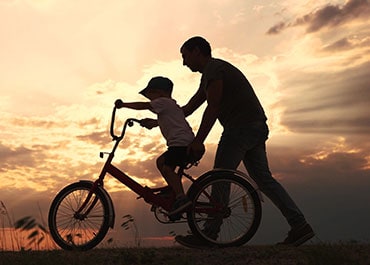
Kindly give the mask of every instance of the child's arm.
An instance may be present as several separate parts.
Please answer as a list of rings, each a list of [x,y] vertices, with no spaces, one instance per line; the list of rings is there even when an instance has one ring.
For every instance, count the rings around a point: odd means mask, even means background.
[[[115,107],[119,109],[124,107],[127,108],[139,110],[143,110],[147,109],[153,111],[151,106],[149,102],[141,102],[123,103],[121,99],[117,99],[115,103]],[[141,119],[140,125],[148,129],[151,129],[157,126],[158,126],[158,124],[157,120],[147,118],[142,120]]]
[[[138,110],[151,110],[152,112],[152,107],[149,102],[124,102],[120,99],[117,99],[115,103],[116,108],[128,108]]]

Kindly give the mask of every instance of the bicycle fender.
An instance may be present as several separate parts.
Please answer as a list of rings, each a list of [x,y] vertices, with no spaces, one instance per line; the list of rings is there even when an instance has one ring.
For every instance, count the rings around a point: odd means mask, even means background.
[[[262,193],[259,188],[255,181],[247,174],[243,172],[237,170],[225,169],[219,168],[215,168],[215,169],[208,171],[203,174],[198,178],[196,179],[197,183],[198,181],[202,181],[207,178],[211,176],[215,173],[229,173],[235,175],[244,179],[250,184],[252,185],[252,186],[256,191],[261,202],[265,202],[264,201],[262,194]]]
[[[98,188],[104,195],[107,200],[109,209],[109,214],[110,212],[109,219],[109,227],[114,228],[115,218],[115,212],[112,199],[111,198],[107,191],[101,186],[98,186]],[[80,182],[83,182],[88,183],[92,185],[94,184],[92,181],[88,180],[80,180]]]

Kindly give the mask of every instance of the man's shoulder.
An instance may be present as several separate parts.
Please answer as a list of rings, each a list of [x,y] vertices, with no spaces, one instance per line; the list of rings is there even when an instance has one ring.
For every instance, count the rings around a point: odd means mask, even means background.
[[[228,68],[235,68],[231,63],[225,60],[217,58],[214,58],[212,57],[208,64],[206,68],[206,72],[209,71],[213,71]]]
[[[210,64],[220,65],[225,64],[229,63],[228,62],[222,59],[218,58],[216,58],[212,57],[210,60]]]

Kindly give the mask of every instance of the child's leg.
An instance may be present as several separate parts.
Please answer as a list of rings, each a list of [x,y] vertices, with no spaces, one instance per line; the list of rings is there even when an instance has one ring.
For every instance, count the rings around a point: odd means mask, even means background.
[[[175,221],[181,219],[181,212],[186,211],[184,210],[192,204],[192,203],[187,197],[184,193],[184,190],[181,181],[181,177],[176,174],[175,171],[176,165],[182,164],[186,155],[186,147],[176,147],[174,148],[169,148],[168,151],[161,155],[157,160],[157,165],[160,171],[167,182],[173,189],[176,195],[176,199],[169,214],[169,220]]]
[[[166,165],[165,162],[165,154],[162,154],[157,160],[157,166],[162,175],[165,179],[168,184],[174,191],[176,195],[176,197],[184,196],[184,190],[181,182],[181,178],[175,173],[175,170],[176,166]]]

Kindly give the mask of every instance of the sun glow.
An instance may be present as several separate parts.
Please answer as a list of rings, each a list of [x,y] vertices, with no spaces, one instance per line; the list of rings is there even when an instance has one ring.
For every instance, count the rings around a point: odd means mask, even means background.
[[[325,160],[329,155],[337,153],[342,153],[353,154],[358,153],[362,150],[360,149],[351,147],[347,142],[345,137],[339,136],[333,140],[326,143],[320,146],[319,150],[315,153],[309,155],[304,158],[300,159],[300,162],[305,163],[312,159],[317,160]]]
[[[132,0],[103,2],[99,1],[7,0],[0,2],[0,18],[3,25],[0,29],[0,119],[0,199],[9,203],[16,216],[34,213],[32,205],[39,201],[45,216],[52,199],[59,190],[72,182],[97,179],[107,157],[99,158],[99,152],[111,152],[114,143],[108,132],[114,101],[120,97],[123,101],[142,101],[147,99],[138,94],[153,76],[166,76],[174,82],[173,98],[183,107],[199,87],[201,74],[192,72],[183,65],[179,49],[185,40],[198,34],[210,41],[214,57],[226,60],[239,68],[251,83],[267,114],[270,131],[267,150],[273,174],[287,184],[297,181],[292,187],[302,208],[326,237],[322,240],[338,239],[340,230],[350,240],[366,239],[369,220],[368,209],[358,201],[369,201],[369,183],[370,157],[369,128],[370,38],[369,1],[347,0],[316,0],[252,1],[238,0],[204,1],[189,0],[185,2],[162,0],[141,2]],[[126,129],[126,136],[117,149],[113,164],[143,186],[157,187],[165,184],[156,166],[156,158],[167,149],[159,128],[147,130],[136,124]],[[139,216],[137,221],[147,228],[143,237],[150,236],[154,229],[160,235],[167,234],[166,228],[156,228],[134,201],[136,197],[114,178],[106,176],[106,186],[120,203],[115,204],[118,212],[123,209]],[[213,167],[217,145],[223,130],[218,121],[206,140],[206,152],[198,168],[191,168],[198,176]],[[116,133],[119,134],[126,118],[155,118],[152,112],[121,109],[116,112]],[[266,227],[272,229],[260,234],[259,243],[272,243],[276,232],[276,219],[267,213]],[[198,132],[205,104],[187,118],[194,131]],[[302,183],[331,191],[326,194],[307,189]],[[337,199],[345,198],[349,206],[337,211]],[[325,211],[324,217],[317,207],[324,201],[333,212]],[[331,185],[333,176],[344,180],[336,186]],[[353,177],[353,190],[347,187],[349,176]],[[346,217],[354,214],[362,216],[355,221]],[[348,194],[340,198],[331,194]]]

